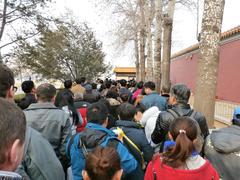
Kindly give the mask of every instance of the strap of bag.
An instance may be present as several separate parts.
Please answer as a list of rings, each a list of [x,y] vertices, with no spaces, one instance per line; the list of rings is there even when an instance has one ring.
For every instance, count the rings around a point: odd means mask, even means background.
[[[134,150],[135,148],[140,155],[141,157],[142,169],[145,165],[145,161],[143,155],[143,154],[136,144],[129,138],[128,137],[125,133],[121,128],[117,127],[117,129],[120,133],[123,138],[133,147],[134,147]]]
[[[70,139],[67,147],[67,152],[66,153],[67,153],[67,155],[70,158],[72,157],[70,156],[70,150],[75,138],[77,134],[78,135],[77,133],[72,136]],[[79,135],[80,135],[80,134]]]

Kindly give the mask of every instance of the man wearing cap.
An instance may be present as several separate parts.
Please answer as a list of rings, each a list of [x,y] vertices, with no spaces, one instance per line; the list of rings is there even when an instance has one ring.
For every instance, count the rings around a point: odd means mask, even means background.
[[[240,176],[240,121],[240,107],[236,107],[238,108],[235,108],[233,116],[232,125],[228,127],[216,130],[213,130],[211,134],[207,137],[205,148],[205,155],[213,165],[215,167],[219,174],[221,179],[238,180]]]
[[[92,85],[90,84],[86,84],[85,86],[85,90],[86,90],[84,94],[83,95],[83,101],[85,101],[89,103],[93,103],[98,101],[100,99],[100,95],[97,94],[92,92]]]
[[[24,112],[26,116],[27,124],[29,126],[41,133],[43,137],[49,141],[53,148],[57,156],[65,169],[67,165],[67,161],[65,149],[66,141],[69,136],[71,132],[71,127],[69,117],[63,110],[59,109],[53,104],[55,99],[56,92],[56,88],[51,84],[45,83],[36,88],[36,93],[38,102],[30,105]]]

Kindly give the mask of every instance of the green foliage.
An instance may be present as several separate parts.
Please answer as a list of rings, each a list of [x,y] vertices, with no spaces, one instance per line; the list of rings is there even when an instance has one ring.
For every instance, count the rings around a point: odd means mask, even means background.
[[[90,28],[85,24],[78,24],[72,20],[69,22],[63,22],[57,19],[56,19],[51,29],[47,27],[42,28],[41,35],[32,43],[26,41],[22,41],[15,49],[14,55],[16,60],[20,61],[23,66],[24,67],[31,70],[36,73],[41,75],[45,78],[49,79],[49,78],[62,80],[70,78],[74,79],[77,77],[84,76],[90,79],[95,78],[104,73],[109,69],[109,65],[104,64],[104,59],[105,55],[102,50],[102,43],[95,38],[94,34]]]

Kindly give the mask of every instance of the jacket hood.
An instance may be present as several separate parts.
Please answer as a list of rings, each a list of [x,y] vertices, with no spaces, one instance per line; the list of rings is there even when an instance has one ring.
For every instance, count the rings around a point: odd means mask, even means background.
[[[123,120],[119,120],[117,121],[116,122],[116,126],[121,127],[119,126],[123,127],[132,128],[137,128],[137,129],[141,128],[141,125],[133,121]]]
[[[102,143],[108,135],[109,136],[115,136],[114,132],[111,132],[113,131],[107,129],[100,125],[92,123],[88,123],[85,129],[82,133],[81,138],[82,142],[85,144],[86,148],[92,148],[96,147]]]
[[[239,142],[240,136],[240,126],[232,125],[232,126],[214,131],[212,133],[210,137],[212,144],[214,147],[218,152],[227,153],[231,153],[240,151],[240,140]]]

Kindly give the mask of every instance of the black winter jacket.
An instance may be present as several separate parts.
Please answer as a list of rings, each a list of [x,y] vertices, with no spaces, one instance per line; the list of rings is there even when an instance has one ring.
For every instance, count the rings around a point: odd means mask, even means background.
[[[153,150],[145,136],[144,129],[137,124],[136,122],[123,120],[119,120],[117,121],[116,122],[116,126],[122,128],[126,135],[134,144],[138,146],[138,148],[142,151],[144,159],[147,162],[151,161],[154,152]],[[128,149],[138,162],[141,162],[141,157],[139,157],[139,155],[133,147],[128,147],[126,143],[123,144],[126,145]]]
[[[156,122],[155,128],[151,136],[152,141],[156,144],[158,144],[165,141],[166,136],[169,130],[169,127],[175,118],[174,117],[172,114],[166,111],[162,111],[159,115]],[[204,140],[209,134],[209,132],[206,120],[203,114],[199,112],[197,112],[194,117],[194,118],[198,123],[202,133]],[[179,114],[183,115],[184,116],[191,116],[192,110],[189,104],[175,104],[174,106],[173,104],[172,110],[173,110]]]

